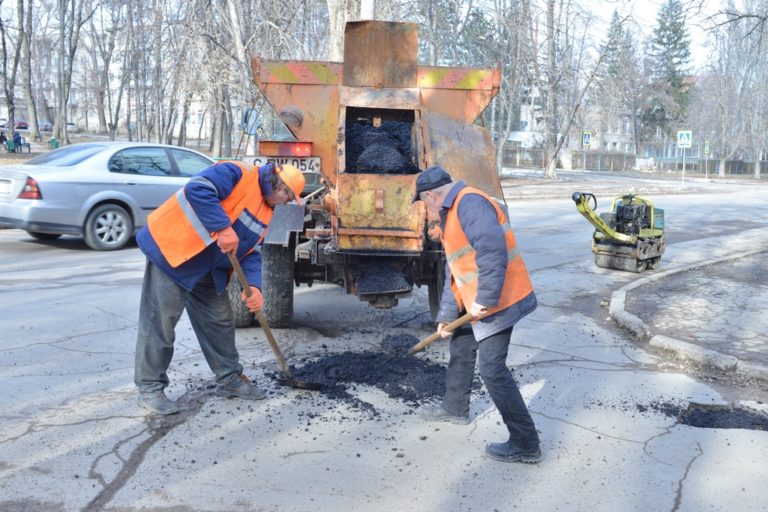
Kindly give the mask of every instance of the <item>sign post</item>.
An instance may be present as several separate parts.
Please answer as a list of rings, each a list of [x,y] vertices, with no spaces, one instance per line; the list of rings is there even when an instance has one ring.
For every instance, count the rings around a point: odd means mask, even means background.
[[[682,162],[683,166],[682,173],[682,185],[684,188],[685,182],[685,172],[686,168],[685,159],[685,149],[692,147],[692,131],[688,130],[682,130],[677,132],[677,147],[682,150]]]
[[[704,145],[705,163],[705,178],[708,182],[708,160],[710,153],[710,145],[709,141],[705,141]]]
[[[586,152],[589,148],[591,143],[591,139],[592,133],[590,130],[584,130],[582,134],[583,161],[583,170],[586,170]]]

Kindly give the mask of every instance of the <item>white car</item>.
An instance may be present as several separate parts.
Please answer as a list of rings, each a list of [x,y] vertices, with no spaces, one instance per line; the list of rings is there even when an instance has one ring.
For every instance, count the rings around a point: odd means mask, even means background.
[[[66,131],[72,133],[77,133],[78,131],[77,125],[75,123],[71,122],[67,122],[66,125]]]
[[[100,142],[69,145],[19,164],[0,166],[0,227],[23,229],[39,240],[54,240],[63,234],[83,236],[88,246],[97,250],[112,250],[122,248],[146,221],[148,215],[168,198],[185,185],[188,179],[214,163],[210,157],[189,149],[159,144]]]

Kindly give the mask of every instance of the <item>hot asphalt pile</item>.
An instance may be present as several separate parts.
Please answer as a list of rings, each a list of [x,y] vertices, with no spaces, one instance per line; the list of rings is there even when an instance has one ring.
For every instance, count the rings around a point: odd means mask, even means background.
[[[351,173],[411,174],[419,171],[411,162],[411,123],[387,120],[382,122],[380,127],[374,127],[369,121],[358,121],[347,125],[345,142],[346,148],[346,172]]]
[[[400,400],[410,407],[415,408],[426,402],[434,401],[442,397],[445,391],[446,366],[441,363],[434,363],[427,359],[408,355],[406,350],[420,341],[415,336],[404,334],[386,336],[381,343],[382,352],[354,352],[348,351],[325,355],[316,359],[309,360],[291,368],[295,378],[323,384],[320,391],[324,396],[335,401],[339,401],[353,408],[367,411],[373,415],[379,414],[373,405],[354,396],[351,392],[359,385],[371,386],[384,392],[391,398]],[[476,381],[474,385],[476,389],[480,387],[480,382]]]

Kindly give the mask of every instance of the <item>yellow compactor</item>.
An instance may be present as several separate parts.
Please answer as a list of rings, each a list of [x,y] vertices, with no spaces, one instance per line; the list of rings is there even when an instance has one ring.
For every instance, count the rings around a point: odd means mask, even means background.
[[[592,249],[595,259],[595,264],[599,267],[640,273],[647,269],[655,270],[659,267],[661,258],[665,249],[664,226],[664,209],[655,208],[650,200],[631,194],[616,197],[612,202],[611,211],[596,214],[597,200],[593,194],[585,192],[574,192],[572,197],[577,209],[595,228],[592,241]]]

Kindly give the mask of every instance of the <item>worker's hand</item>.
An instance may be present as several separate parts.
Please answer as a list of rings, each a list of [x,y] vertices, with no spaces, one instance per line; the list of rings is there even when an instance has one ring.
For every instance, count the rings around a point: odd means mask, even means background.
[[[241,299],[245,302],[249,310],[254,313],[261,310],[263,308],[264,302],[263,296],[260,290],[254,286],[250,286],[251,295],[248,298],[244,290],[241,295]]]
[[[449,338],[453,335],[453,331],[446,330],[445,328],[446,328],[448,324],[446,323],[438,323],[437,330],[441,338],[445,339]]]
[[[487,314],[489,307],[481,305],[473,301],[470,307],[468,312],[472,315],[473,319],[477,319],[482,317]]]
[[[236,253],[239,243],[239,238],[232,227],[230,226],[223,229],[217,233],[217,243],[223,253],[229,254],[230,253]]]

